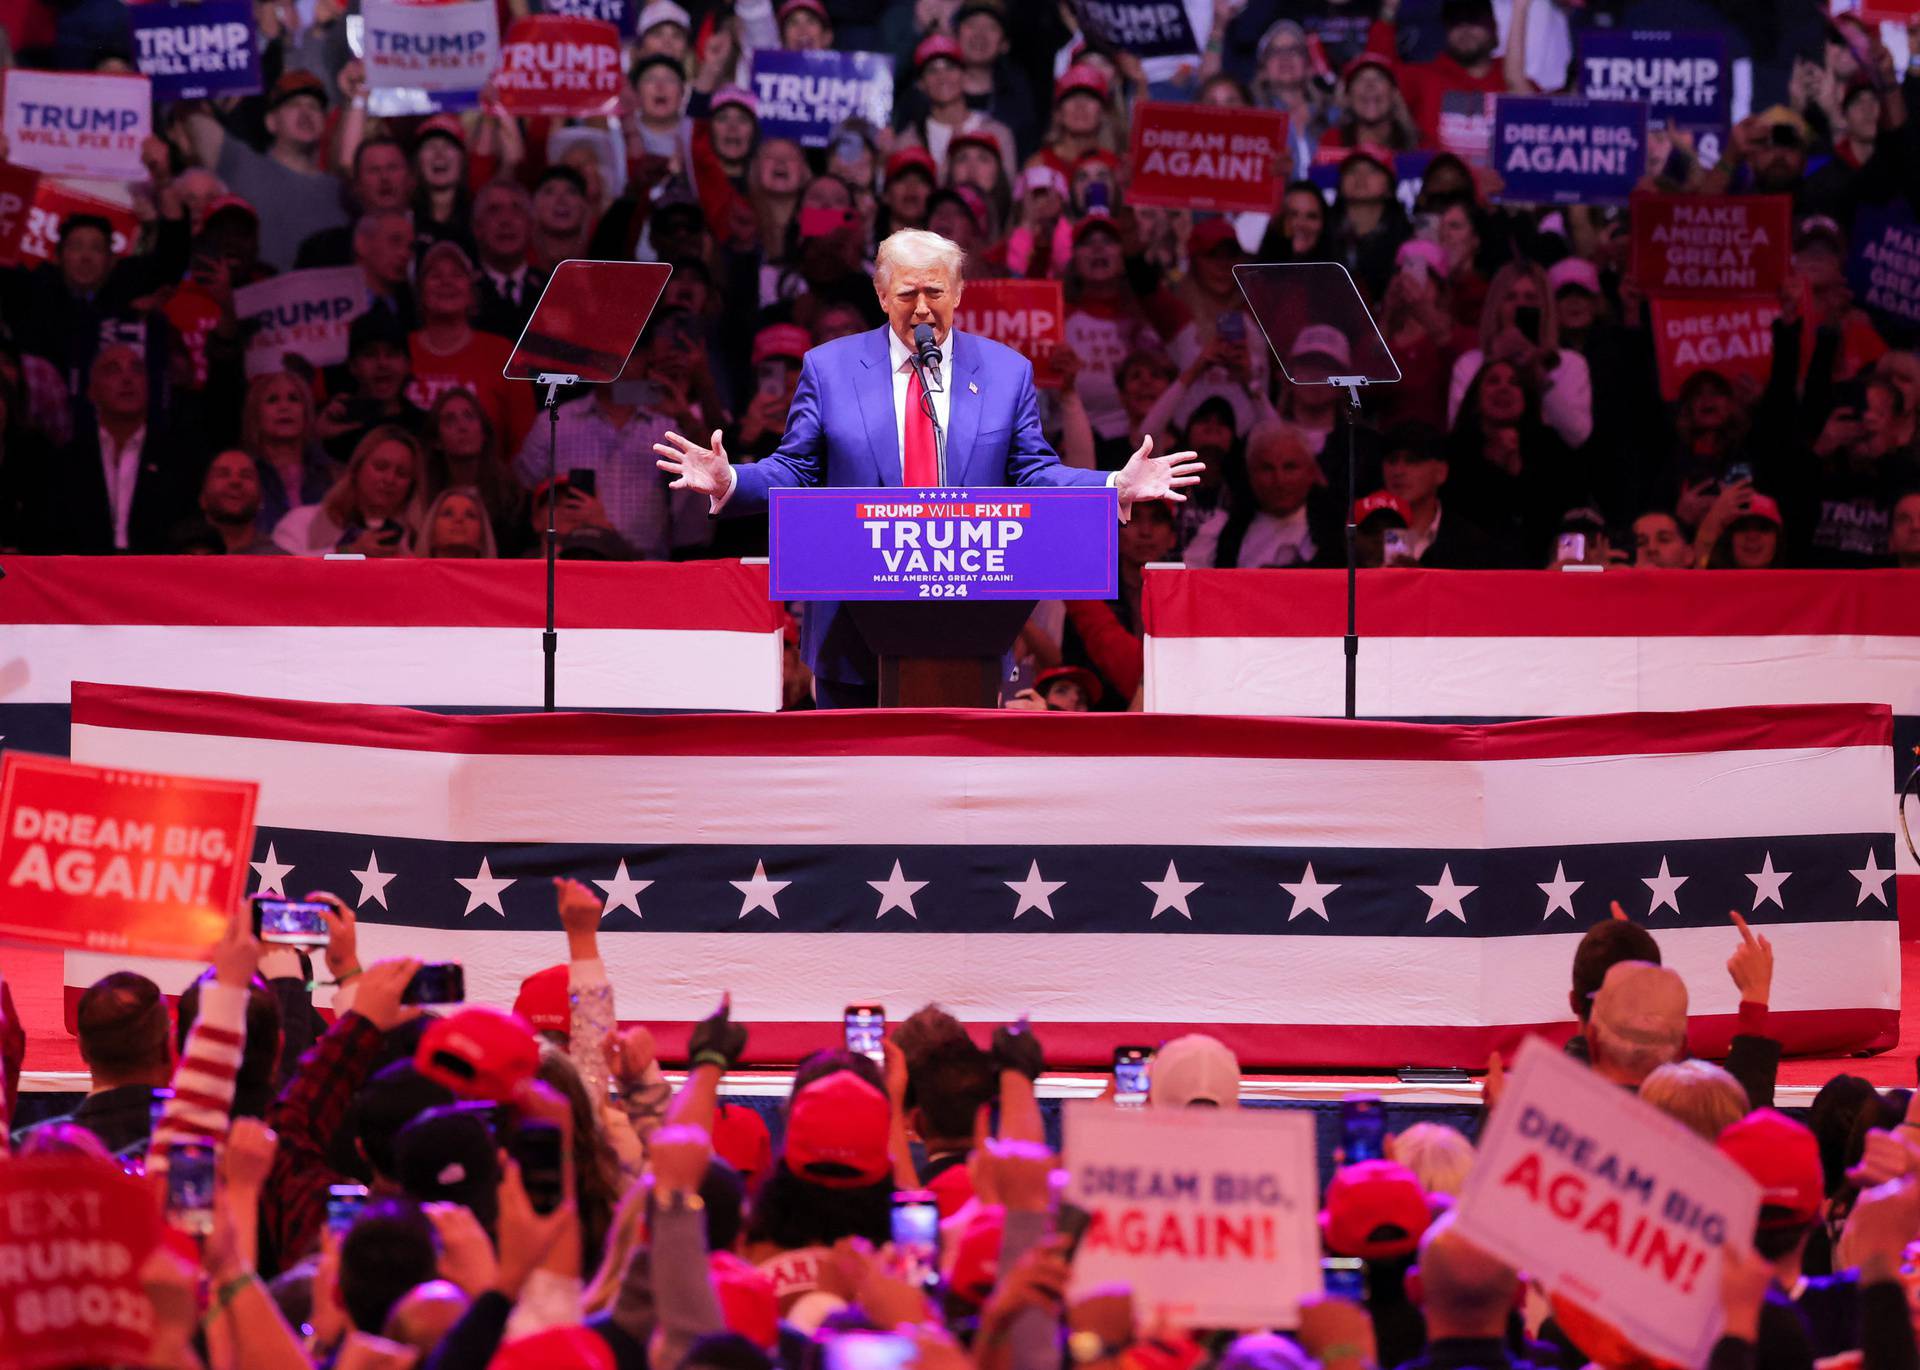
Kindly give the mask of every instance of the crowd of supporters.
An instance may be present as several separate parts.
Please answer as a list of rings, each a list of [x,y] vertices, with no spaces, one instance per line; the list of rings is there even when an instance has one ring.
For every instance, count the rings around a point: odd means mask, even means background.
[[[0,267],[0,551],[522,557],[543,551],[550,501],[561,556],[677,559],[764,553],[764,521],[713,519],[653,465],[664,432],[723,433],[736,461],[774,452],[806,349],[880,323],[870,272],[873,247],[893,229],[927,226],[965,248],[968,279],[1059,279],[1066,341],[1031,350],[1064,385],[1041,392],[1047,432],[1068,464],[1116,469],[1142,438],[1203,455],[1208,475],[1183,506],[1140,510],[1123,537],[1120,599],[1041,614],[1025,644],[1036,665],[1093,667],[1089,688],[1125,701],[1142,566],[1338,566],[1352,515],[1363,564],[1454,568],[1920,566],[1920,363],[1910,322],[1854,299],[1851,240],[1861,215],[1905,208],[1920,162],[1895,49],[1904,35],[1804,1],[1773,6],[1453,0],[1403,19],[1399,0],[1192,0],[1197,55],[1143,60],[1080,34],[1071,5],[975,0],[729,0],[639,9],[618,114],[574,121],[510,115],[490,86],[467,112],[376,118],[340,0],[256,4],[263,94],[158,105],[141,182],[79,187],[138,216],[126,243],[106,217],[77,210],[60,218],[50,260]],[[1790,252],[1766,365],[1693,368],[1667,403],[1646,285],[1630,269],[1630,207],[1512,205],[1483,161],[1490,97],[1569,89],[1586,33],[1681,23],[1725,36],[1736,120],[1722,137],[1654,127],[1643,195],[1755,192],[1790,202]],[[503,381],[500,368],[557,261],[580,256],[665,261],[675,270],[625,378],[563,405],[553,483],[532,385]],[[1342,394],[1286,383],[1231,271],[1248,262],[1341,262],[1366,297],[1404,377],[1367,393],[1350,509]],[[1130,204],[1129,110],[1146,98],[1284,110],[1290,122],[1269,213],[1210,214]],[[898,64],[892,126],[847,120],[821,149],[762,134],[749,74],[753,52],[770,47],[878,51]],[[234,291],[281,271],[357,266],[368,297],[342,364],[316,365],[295,348],[252,366]],[[128,8],[114,0],[11,0],[4,60],[17,68],[132,71]],[[1305,329],[1286,358],[1337,370],[1350,345],[1338,328]]]
[[[838,1036],[801,1061],[770,1129],[763,1113],[721,1095],[750,1038],[725,1003],[689,1037],[684,1084],[672,1089],[647,1027],[618,1028],[618,1010],[645,1012],[645,987],[612,984],[598,950],[601,899],[580,884],[556,882],[569,959],[525,980],[515,1010],[410,1005],[415,959],[361,964],[353,911],[329,895],[325,954],[258,943],[239,918],[174,1012],[153,982],[128,970],[107,975],[79,998],[76,1032],[93,1087],[71,1114],[13,1130],[14,1157],[67,1156],[149,1177],[183,1236],[162,1245],[141,1271],[154,1310],[151,1367],[183,1367],[652,1367],[656,1370],[859,1370],[858,1346],[903,1370],[1115,1370],[1632,1367],[1662,1365],[1573,1296],[1544,1297],[1518,1272],[1453,1230],[1451,1212],[1477,1161],[1467,1133],[1426,1121],[1386,1138],[1384,1155],[1293,1179],[1324,1194],[1319,1222],[1327,1258],[1359,1281],[1306,1302],[1297,1328],[1175,1328],[1157,1317],[1155,1288],[1105,1285],[1069,1293],[1076,1239],[1035,1091],[1046,1064],[1044,1022],[998,1028],[984,1049],[961,1023],[930,1004],[870,1043]],[[1568,999],[1580,1023],[1567,1053],[1678,1121],[1755,1179],[1763,1196],[1754,1231],[1728,1233],[1718,1265],[1725,1321],[1714,1370],[1854,1364],[1865,1370],[1914,1370],[1911,1244],[1920,1238],[1920,1122],[1907,1093],[1839,1074],[1798,1122],[1772,1109],[1780,1047],[1769,1031],[1774,949],[1741,923],[1727,970],[1742,1001],[1724,1066],[1689,1056],[1689,988],[1648,930],[1616,913],[1578,941]],[[1161,1045],[1137,1108],[1226,1110],[1243,1107],[1240,1063],[1217,1038],[1190,1033]],[[940,1236],[926,1251],[897,1244],[895,1196],[938,1208]],[[207,1186],[184,1201],[164,1176],[210,1145],[216,1156]],[[310,998],[322,965],[335,991],[329,1024]],[[1485,1095],[1497,1115],[1505,1085],[1496,1057]],[[885,1349],[841,1340],[877,1331],[902,1338]],[[18,1024],[10,1024],[9,1071],[19,1068]]]

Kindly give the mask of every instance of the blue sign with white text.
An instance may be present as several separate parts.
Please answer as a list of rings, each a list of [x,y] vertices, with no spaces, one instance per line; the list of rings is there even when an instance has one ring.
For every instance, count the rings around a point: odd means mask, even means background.
[[[876,129],[892,127],[894,60],[890,55],[869,52],[795,51],[762,48],[753,52],[751,71],[761,139],[787,138],[807,147],[826,147],[834,126],[852,117],[866,118]]]
[[[1920,225],[1903,199],[1881,206],[1862,206],[1856,211],[1851,234],[1852,245],[1846,274],[1856,300],[1883,324],[1909,329],[1920,322]]]
[[[936,491],[885,487],[776,489],[770,492],[770,598],[777,600],[937,600],[1110,599],[1117,593],[1117,495],[1111,488],[995,487],[976,490]]]
[[[1724,131],[1729,127],[1731,112],[1731,73],[1725,35],[1708,32],[1673,32],[1653,30],[1593,30],[1582,38],[1579,62],[1579,92],[1590,99],[1647,103],[1652,126],[1694,131]]]
[[[203,0],[186,4],[150,3],[129,6],[138,70],[150,79],[153,98],[159,102],[260,92],[262,85],[252,0]]]
[[[643,0],[540,0],[538,11],[542,13],[594,19],[614,24],[622,41],[634,39],[639,8]]]
[[[1647,104],[1640,102],[1619,102],[1573,97],[1500,96],[1496,97],[1491,165],[1501,178],[1500,201],[1527,204],[1624,204],[1647,170]]]

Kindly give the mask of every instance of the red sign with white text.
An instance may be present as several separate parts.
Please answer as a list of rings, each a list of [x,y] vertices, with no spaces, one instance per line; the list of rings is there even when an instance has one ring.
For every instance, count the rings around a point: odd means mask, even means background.
[[[1714,370],[1737,385],[1743,377],[1752,383],[1755,395],[1766,384],[1772,364],[1772,324],[1781,311],[1776,297],[1746,297],[1734,299],[1657,298],[1650,301],[1662,398],[1674,401],[1687,378],[1699,371]]]
[[[0,1328],[0,1363],[14,1370],[48,1370],[77,1365],[146,1364],[153,1327],[153,1307],[140,1282],[140,1269],[162,1236],[159,1207],[151,1187],[105,1161],[70,1153],[13,1159],[0,1166]]]
[[[1036,385],[1041,388],[1060,388],[1061,377],[1047,362],[1048,349],[1054,344],[1065,344],[1065,310],[1062,282],[1054,280],[987,279],[967,283],[955,315],[955,326],[965,332],[1003,343],[1034,362]]]
[[[1871,24],[1885,22],[1904,24],[1920,17],[1920,0],[1865,0],[1852,13],[1863,22]]]
[[[571,16],[545,14],[516,19],[505,34],[493,83],[503,106],[515,115],[564,115],[594,117],[610,114],[617,108],[623,80],[618,31],[611,22]]]
[[[1646,294],[1720,297],[1777,293],[1787,270],[1791,251],[1791,203],[1786,195],[1647,195],[1632,197],[1633,277]]]
[[[217,942],[244,892],[258,784],[105,769],[14,751],[0,764],[0,937],[45,945],[199,960]]]
[[[52,260],[57,249],[61,224],[71,214],[97,215],[112,226],[112,247],[117,258],[129,251],[140,226],[132,209],[77,192],[57,179],[10,166],[0,166],[0,265],[27,264]],[[24,193],[25,208],[13,212],[13,200]]]
[[[1272,210],[1286,175],[1279,169],[1287,153],[1287,115],[1281,111],[1149,102],[1136,106],[1131,129],[1129,162],[1134,171],[1127,195],[1129,204],[1230,212]]]

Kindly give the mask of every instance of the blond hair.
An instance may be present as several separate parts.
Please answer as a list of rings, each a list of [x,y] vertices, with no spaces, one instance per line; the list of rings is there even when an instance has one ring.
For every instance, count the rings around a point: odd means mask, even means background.
[[[1392,1159],[1412,1172],[1426,1192],[1459,1195],[1475,1158],[1474,1146],[1460,1131],[1443,1124],[1421,1121],[1409,1127],[1395,1137],[1392,1144]]]
[[[1723,1068],[1706,1061],[1692,1059],[1664,1064],[1650,1073],[1639,1088],[1639,1097],[1711,1143],[1717,1140],[1721,1132],[1750,1112],[1750,1103],[1743,1085]]]

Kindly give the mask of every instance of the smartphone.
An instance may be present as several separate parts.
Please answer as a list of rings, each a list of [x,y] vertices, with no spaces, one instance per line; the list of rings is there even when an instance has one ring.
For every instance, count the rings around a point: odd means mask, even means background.
[[[1085,211],[1090,214],[1103,214],[1110,213],[1110,193],[1108,185],[1103,181],[1094,181],[1087,186],[1085,194]]]
[[[1072,1264],[1078,1247],[1090,1224],[1091,1212],[1063,1198],[1057,1206],[1055,1221],[1056,1232],[1067,1237],[1068,1241],[1063,1256],[1067,1263]]]
[[[463,966],[458,962],[428,963],[419,967],[403,992],[402,1004],[444,1004],[461,1003],[465,1000],[464,973]]]
[[[933,1287],[939,1280],[940,1215],[936,1196],[930,1190],[899,1191],[894,1195],[891,1217],[891,1241],[904,1263],[905,1278],[924,1288]]]
[[[369,1192],[367,1186],[355,1184],[338,1184],[329,1186],[326,1222],[328,1231],[336,1237],[342,1237],[352,1225],[368,1200]]]
[[[250,899],[253,933],[261,942],[297,946],[325,946],[330,939],[325,918],[327,906],[319,902],[297,901],[255,894]]]
[[[1539,344],[1541,333],[1542,310],[1536,306],[1518,306],[1515,310],[1515,326],[1531,343]]]
[[[1747,462],[1737,462],[1727,467],[1723,475],[1723,484],[1751,483],[1754,479],[1753,467]]]
[[[1413,559],[1413,555],[1410,533],[1406,528],[1390,528],[1384,529],[1383,540],[1383,562],[1390,564],[1399,559]]]
[[[1216,337],[1221,340],[1237,342],[1244,342],[1246,336],[1245,317],[1236,309],[1220,316],[1216,324]]]
[[[853,1004],[846,1007],[844,1015],[846,1049],[852,1053],[865,1055],[877,1065],[884,1065],[883,1041],[885,1036],[886,1022],[883,1006],[877,1004]]]
[[[1409,256],[1400,263],[1402,272],[1418,282],[1425,284],[1430,275],[1430,269],[1427,262],[1423,258],[1416,256]]]
[[[211,1143],[173,1143],[167,1147],[167,1181],[165,1210],[168,1221],[177,1229],[202,1238],[211,1233],[213,1227],[216,1174],[216,1149]]]
[[[566,1195],[561,1132],[555,1125],[541,1122],[522,1122],[511,1132],[506,1150],[519,1167],[523,1186],[536,1213],[551,1214],[560,1207]]]
[[[1555,559],[1562,562],[1585,563],[1587,555],[1587,539],[1584,533],[1569,532],[1560,534],[1557,540]]]
[[[823,1370],[908,1370],[921,1358],[917,1343],[909,1337],[893,1333],[861,1332],[845,1332],[834,1336],[825,1343]]]
[[[1115,1083],[1115,1104],[1125,1107],[1138,1107],[1146,1102],[1149,1090],[1152,1049],[1145,1046],[1120,1046],[1113,1051],[1112,1066]]]
[[[1341,1150],[1344,1164],[1384,1159],[1385,1119],[1380,1098],[1371,1094],[1345,1097],[1341,1105]]]
[[[787,379],[788,363],[778,358],[772,358],[760,364],[757,373],[757,391],[759,395],[774,396],[783,395],[787,389]]]
[[[1326,1294],[1364,1304],[1368,1296],[1365,1262],[1361,1258],[1328,1256],[1321,1259],[1322,1280]]]
[[[576,490],[589,497],[597,497],[597,468],[576,468],[568,469],[566,476],[567,483]]]

